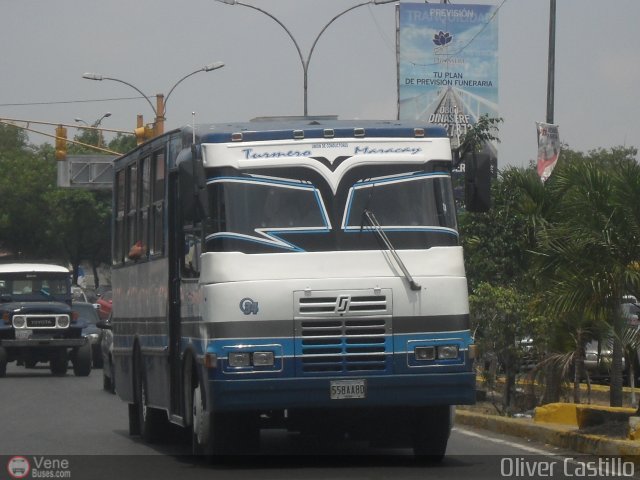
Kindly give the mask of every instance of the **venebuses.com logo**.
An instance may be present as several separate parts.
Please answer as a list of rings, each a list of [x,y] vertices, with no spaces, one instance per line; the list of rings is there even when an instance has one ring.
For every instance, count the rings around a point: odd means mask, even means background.
[[[70,463],[68,459],[60,458],[53,459],[42,456],[35,456],[30,459],[23,456],[13,456],[8,460],[6,469],[11,479],[38,478],[60,478],[64,479],[71,478]]]
[[[27,477],[30,472],[31,468],[29,461],[25,457],[19,456],[15,456],[10,458],[7,464],[7,470],[11,478],[18,479],[22,479]]]

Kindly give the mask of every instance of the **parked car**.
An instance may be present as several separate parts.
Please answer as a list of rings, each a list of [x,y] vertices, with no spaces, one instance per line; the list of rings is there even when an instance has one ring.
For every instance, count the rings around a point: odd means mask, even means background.
[[[88,302],[88,299],[86,294],[84,290],[80,286],[76,285],[72,285],[71,289],[72,301],[77,302],[75,301],[82,302]]]
[[[115,393],[115,374],[112,355],[113,349],[113,336],[111,320],[111,314],[107,320],[101,320],[97,325],[101,331],[100,338],[100,348],[103,365],[103,389],[112,393]]]
[[[83,326],[82,331],[82,336],[88,338],[91,344],[91,353],[92,363],[94,368],[101,368],[103,364],[99,341],[101,331],[98,327],[97,324],[100,320],[98,313],[98,305],[85,302],[73,302],[72,309],[77,315],[78,322]]]
[[[112,308],[112,290],[106,290],[100,293],[99,292],[96,302],[100,307],[98,313],[100,319],[105,320],[110,316]]]
[[[586,344],[585,349],[585,367],[591,377],[596,379],[601,378],[608,379],[610,375],[613,341],[611,336],[600,346],[599,340],[593,340]],[[638,305],[636,297],[632,295],[624,295],[621,307],[622,313],[626,318],[628,327],[640,328],[640,305]],[[623,356],[623,368],[626,376],[626,361]]]

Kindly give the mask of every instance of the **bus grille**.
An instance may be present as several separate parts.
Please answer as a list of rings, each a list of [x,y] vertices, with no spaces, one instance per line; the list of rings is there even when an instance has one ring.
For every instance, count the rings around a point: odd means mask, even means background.
[[[302,296],[296,295],[296,352],[298,373],[303,375],[318,374],[348,375],[377,374],[388,372],[391,367],[392,350],[391,335],[391,291],[357,292],[307,292]]]

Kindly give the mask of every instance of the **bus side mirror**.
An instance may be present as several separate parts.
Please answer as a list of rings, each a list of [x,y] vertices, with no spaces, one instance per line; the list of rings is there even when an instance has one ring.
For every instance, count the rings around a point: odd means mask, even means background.
[[[479,213],[487,212],[491,206],[491,197],[490,193],[491,183],[491,160],[490,155],[483,153],[466,153],[463,158],[465,165],[465,206],[467,211]]]
[[[194,144],[190,150],[183,150],[177,158],[179,174],[180,202],[181,206],[183,222],[188,222],[197,223],[207,216],[209,211],[206,181],[206,175],[199,149]]]

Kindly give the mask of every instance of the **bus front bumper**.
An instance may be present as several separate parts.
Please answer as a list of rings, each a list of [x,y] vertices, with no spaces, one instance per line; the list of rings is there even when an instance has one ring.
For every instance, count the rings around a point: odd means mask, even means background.
[[[208,381],[215,411],[230,411],[311,408],[374,407],[451,405],[474,404],[476,396],[475,385],[475,376],[471,371],[458,373],[414,374],[349,377],[252,379],[214,380]]]

